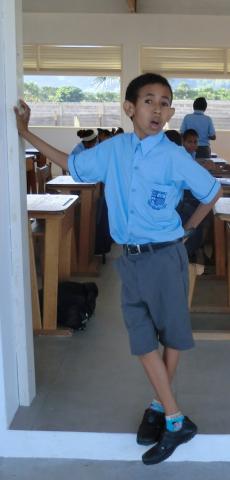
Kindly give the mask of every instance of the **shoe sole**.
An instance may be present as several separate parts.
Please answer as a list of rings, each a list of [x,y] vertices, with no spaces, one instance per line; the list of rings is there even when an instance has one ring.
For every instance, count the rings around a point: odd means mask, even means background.
[[[149,459],[144,459],[142,456],[142,462],[146,465],[150,465],[157,464],[162,462],[171,456],[178,446],[179,446],[190,441],[197,433],[197,429],[196,431],[189,434],[187,436],[182,442],[178,443],[173,450],[172,450],[162,458],[156,461]]]
[[[159,440],[160,439],[148,440],[140,440],[136,439],[137,444],[147,446],[152,445],[158,442]]]

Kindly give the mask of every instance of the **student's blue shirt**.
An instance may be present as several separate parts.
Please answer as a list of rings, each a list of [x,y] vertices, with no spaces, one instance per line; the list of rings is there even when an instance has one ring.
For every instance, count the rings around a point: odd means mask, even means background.
[[[82,140],[80,143],[76,144],[72,151],[71,150],[71,154],[77,154],[82,152],[82,151],[86,150],[86,148]],[[97,141],[95,145],[99,142]]]
[[[76,144],[71,153],[72,154],[76,154],[80,153],[85,150],[85,147],[83,143],[81,141],[80,143]]]
[[[182,134],[188,129],[195,129],[198,134],[199,138],[198,142],[199,146],[209,146],[210,142],[209,137],[216,134],[214,126],[212,120],[209,116],[205,115],[203,111],[196,110],[191,114],[186,115],[183,120],[181,126],[180,131]]]
[[[219,183],[206,170],[193,160],[183,147],[179,147],[169,140],[161,131],[158,135],[146,137],[141,142],[135,133],[121,134],[77,155],[71,154],[68,160],[68,168],[75,181],[96,182],[103,182],[105,186],[105,195],[108,206],[110,230],[111,235],[116,242],[122,244],[142,244],[150,242],[161,242],[174,240],[183,236],[184,232],[180,217],[175,209],[182,196],[184,188],[190,189],[196,198],[204,203],[208,203],[213,199],[220,187]]]

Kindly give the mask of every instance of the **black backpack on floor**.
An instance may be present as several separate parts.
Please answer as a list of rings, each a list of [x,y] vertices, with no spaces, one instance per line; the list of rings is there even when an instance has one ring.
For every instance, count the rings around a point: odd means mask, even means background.
[[[60,327],[66,327],[75,330],[84,330],[89,319],[92,315],[96,306],[96,299],[98,295],[98,288],[95,282],[90,282],[80,283],[78,282],[67,281],[59,283],[58,288],[57,315],[57,325]],[[42,298],[42,290],[39,293],[40,301]]]

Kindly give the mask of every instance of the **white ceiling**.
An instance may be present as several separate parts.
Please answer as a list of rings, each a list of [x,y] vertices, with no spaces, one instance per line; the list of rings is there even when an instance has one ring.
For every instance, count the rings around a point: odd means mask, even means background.
[[[22,0],[23,10],[25,12],[36,12],[77,13],[129,13],[128,2],[127,0]],[[178,14],[217,15],[230,15],[230,0],[136,0],[137,8],[137,13],[141,13],[145,14],[149,13],[164,14]]]

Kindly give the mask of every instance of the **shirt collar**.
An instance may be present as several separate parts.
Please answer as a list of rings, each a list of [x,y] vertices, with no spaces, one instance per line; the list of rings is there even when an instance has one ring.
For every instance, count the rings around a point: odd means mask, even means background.
[[[142,140],[140,140],[137,136],[135,132],[133,133],[132,140],[132,144],[134,151],[134,153],[136,149],[138,144],[140,144],[142,152],[144,156],[162,140],[164,133],[163,131],[162,131],[155,135],[151,135],[146,137]]]
[[[195,114],[204,115],[204,111],[200,110],[194,110],[194,112]]]

